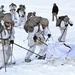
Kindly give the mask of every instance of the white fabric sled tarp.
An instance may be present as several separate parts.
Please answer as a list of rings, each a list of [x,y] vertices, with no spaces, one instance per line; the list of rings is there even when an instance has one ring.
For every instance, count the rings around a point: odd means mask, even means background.
[[[65,45],[63,45],[63,43],[52,43],[48,45],[48,47],[47,47],[47,53],[46,53],[46,57],[48,59],[50,63],[52,63],[52,64],[64,64],[64,63],[74,62],[75,63],[75,44],[66,44],[71,47],[71,48],[66,47]],[[65,58],[67,58],[66,60]],[[71,51],[70,50],[71,50]],[[70,51],[70,52],[69,52]],[[72,63],[71,63],[72,64]]]

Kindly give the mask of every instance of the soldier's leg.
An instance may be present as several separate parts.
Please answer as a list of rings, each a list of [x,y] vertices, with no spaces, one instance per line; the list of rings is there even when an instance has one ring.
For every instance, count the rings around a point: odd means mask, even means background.
[[[64,32],[64,29],[60,29],[61,33],[61,36],[58,38],[59,42],[64,42],[66,37],[67,32],[67,28]]]
[[[38,59],[45,59],[45,57],[47,49],[46,50],[47,46],[45,44],[39,45],[40,50],[38,54],[41,56],[38,56]]]
[[[7,64],[9,60],[12,55],[12,48],[9,46],[6,52],[6,62]]]
[[[55,12],[55,16],[57,22],[57,14]]]
[[[4,67],[4,64],[7,64],[10,57],[9,50],[4,50],[4,54],[3,55],[3,50],[1,50],[0,55],[1,53],[1,58],[0,56],[1,62],[0,67]],[[5,58],[4,59],[4,57],[5,57]],[[4,60],[5,60],[5,61],[4,62]]]
[[[19,17],[19,26],[21,26],[21,17]]]
[[[31,50],[26,53],[25,62],[31,62],[30,56],[32,56],[32,55],[35,50],[36,46],[34,46],[28,49]]]
[[[54,21],[54,13],[52,13],[52,21]]]
[[[17,20],[16,13],[16,11],[14,11],[14,20]]]

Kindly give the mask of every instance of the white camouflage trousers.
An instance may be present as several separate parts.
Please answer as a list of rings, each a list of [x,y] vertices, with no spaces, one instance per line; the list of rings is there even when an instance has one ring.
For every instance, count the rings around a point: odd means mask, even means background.
[[[4,65],[4,57],[5,59],[5,63],[8,63],[9,60],[12,55],[12,49],[10,45],[8,43],[7,45],[5,41],[5,45],[2,45],[2,50],[0,50],[0,62],[1,60],[0,66],[3,67]],[[4,50],[4,55],[3,53]],[[3,44],[3,41],[2,42]]]

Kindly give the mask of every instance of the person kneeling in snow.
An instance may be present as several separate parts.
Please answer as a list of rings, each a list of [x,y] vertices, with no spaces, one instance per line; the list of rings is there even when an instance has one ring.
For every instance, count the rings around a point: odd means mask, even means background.
[[[0,53],[1,57],[0,55],[1,61],[2,61],[0,65],[0,69],[6,65],[6,63],[7,65],[10,58],[11,55],[12,57],[12,49],[11,44],[14,44],[14,33],[15,33],[12,23],[12,21],[13,23],[12,18],[10,14],[5,14],[4,18],[3,16],[2,26],[3,24],[3,29],[1,33],[1,37],[2,45],[2,50],[0,51],[1,55]]]
[[[24,28],[25,30],[28,33],[28,46],[29,46],[29,49],[30,51],[28,51],[25,58],[25,62],[31,62],[31,59],[30,58],[32,54],[34,54],[35,49],[37,45],[40,48],[40,50],[37,57],[38,59],[45,59],[45,54],[46,54],[46,47],[47,47],[47,44],[45,43],[46,42],[46,38],[50,38],[51,34],[49,34],[48,26],[49,22],[48,19],[45,18],[42,18],[42,17],[37,17],[38,16],[31,17],[26,21]],[[43,26],[40,28],[40,26]],[[42,28],[42,29],[41,29]]]

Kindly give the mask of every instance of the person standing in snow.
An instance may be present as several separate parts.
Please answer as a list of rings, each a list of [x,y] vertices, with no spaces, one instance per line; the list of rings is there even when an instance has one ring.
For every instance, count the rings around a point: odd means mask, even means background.
[[[45,59],[44,55],[45,56],[46,53],[46,47],[48,46],[45,43],[46,42],[46,38],[50,38],[51,34],[50,35],[48,30],[48,24],[49,24],[49,22],[48,19],[45,18],[42,18],[42,17],[37,17],[37,16],[31,17],[26,22],[24,26],[25,31],[28,33],[28,46],[29,46],[29,49],[30,51],[28,51],[25,58],[25,62],[31,62],[31,59],[30,58],[35,50],[36,46],[38,46],[40,48],[40,50],[38,54],[39,56],[37,56],[38,59]],[[41,25],[42,29],[40,28]],[[30,52],[31,51],[31,52]]]
[[[12,15],[12,19],[15,20],[17,19],[16,15],[16,11],[17,5],[13,3],[12,2],[9,6],[11,15]]]
[[[0,10],[1,11],[4,13],[5,12],[4,7],[4,5],[1,5]]]
[[[8,64],[8,62],[10,58],[12,55],[12,49],[11,44],[14,44],[14,36],[15,32],[13,26],[14,22],[12,20],[11,14],[8,13],[4,15],[6,16],[3,17],[3,20],[1,24],[2,24],[3,28],[2,27],[1,38],[2,44],[2,48],[0,52],[1,63],[0,64],[0,70],[3,66],[4,68],[4,65]],[[4,51],[4,55],[3,53]]]
[[[72,26],[73,26],[73,24],[69,17],[67,15],[64,19],[64,20],[61,21],[60,26],[61,35],[58,39],[59,42],[65,42],[66,37],[67,33],[67,29],[69,25]]]
[[[20,27],[24,28],[24,25],[26,21],[26,14],[25,9],[26,9],[25,5],[20,4],[18,10],[17,8],[17,12],[19,17],[19,22],[18,26],[22,26]]]
[[[52,21],[54,21],[54,16],[56,19],[57,22],[57,17],[59,10],[58,5],[57,7],[56,3],[54,3],[52,9]]]

